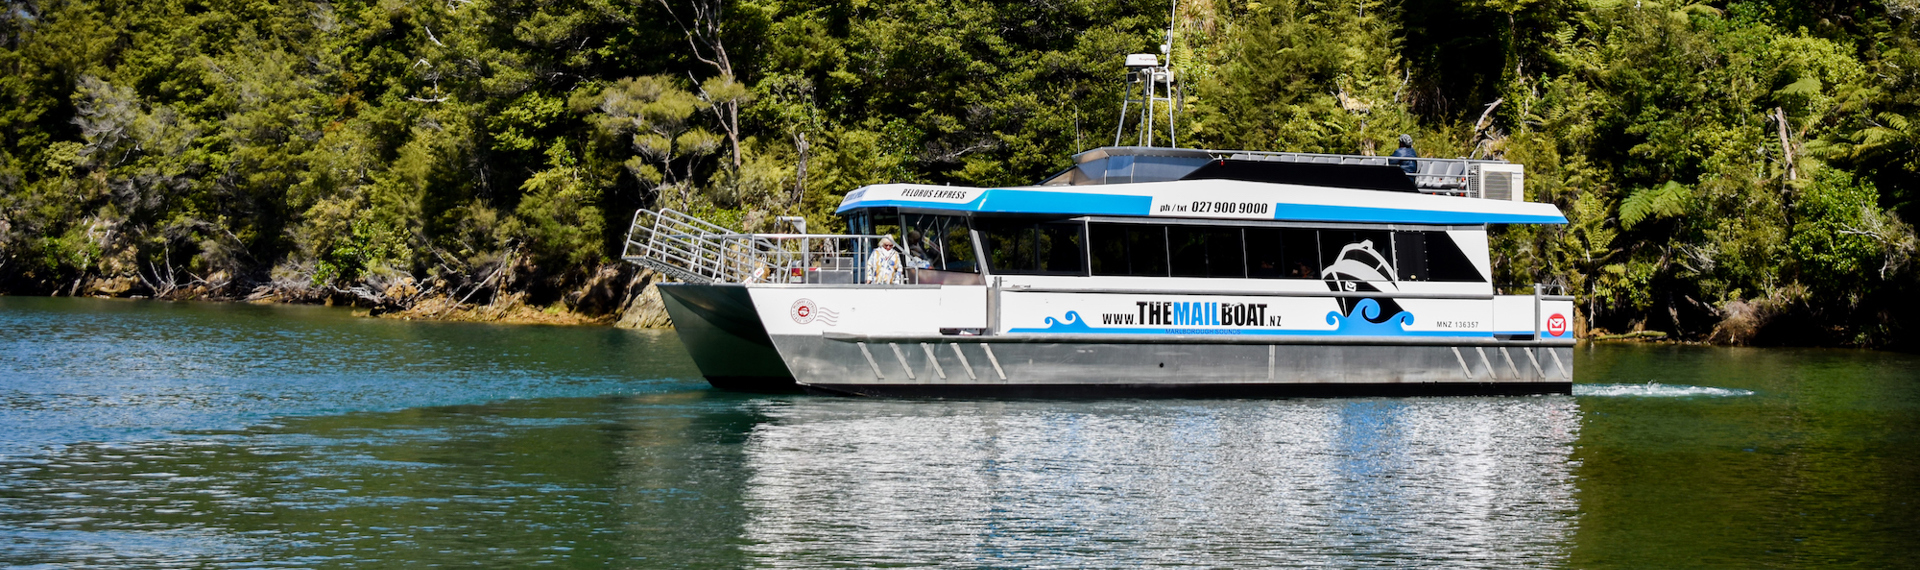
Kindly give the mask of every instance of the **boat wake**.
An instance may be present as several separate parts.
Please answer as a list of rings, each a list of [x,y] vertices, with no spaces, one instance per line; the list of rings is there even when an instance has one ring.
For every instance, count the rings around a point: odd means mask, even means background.
[[[1707,386],[1673,385],[1651,382],[1643,384],[1574,384],[1573,389],[1574,396],[1629,397],[1733,397],[1754,395],[1755,391],[1740,389],[1711,387]]]

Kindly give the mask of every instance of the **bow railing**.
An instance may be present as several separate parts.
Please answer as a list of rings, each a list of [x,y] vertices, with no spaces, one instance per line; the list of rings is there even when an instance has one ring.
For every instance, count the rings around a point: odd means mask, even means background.
[[[642,209],[635,213],[621,259],[654,269],[682,281],[701,283],[869,283],[866,262],[880,240],[888,236],[796,233],[746,233],[716,225],[691,215],[670,209],[657,211]],[[880,282],[912,281],[914,272],[901,270],[892,277],[878,275]]]

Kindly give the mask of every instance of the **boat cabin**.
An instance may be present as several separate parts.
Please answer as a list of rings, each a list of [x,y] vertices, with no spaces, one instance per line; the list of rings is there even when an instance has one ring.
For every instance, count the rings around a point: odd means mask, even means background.
[[[1485,226],[1494,223],[1566,223],[1554,206],[1518,201],[1519,167],[1502,162],[1424,159],[1409,168],[1384,158],[1290,153],[1219,153],[1181,149],[1123,147],[1099,149],[1076,156],[1077,165],[1033,187],[983,188],[898,184],[869,186],[849,193],[839,209],[853,234],[895,237],[908,270],[904,280],[908,284],[981,284],[991,276],[1108,277],[1139,286],[1144,278],[1292,280],[1324,281],[1328,269],[1341,259],[1365,257],[1372,270],[1348,276],[1356,281],[1474,284],[1473,292],[1491,291]],[[850,271],[823,281],[817,271],[799,282],[860,282]]]

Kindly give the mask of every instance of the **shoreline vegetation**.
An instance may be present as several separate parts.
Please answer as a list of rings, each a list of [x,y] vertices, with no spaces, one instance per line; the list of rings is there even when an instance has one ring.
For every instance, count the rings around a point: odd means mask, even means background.
[[[1071,155],[1114,141],[1124,54],[1156,51],[1165,38],[1169,5],[1106,0],[833,2],[786,0],[150,0],[3,0],[0,12],[0,294],[349,304],[377,317],[664,327],[654,274],[617,261],[629,217],[638,207],[680,209],[745,231],[771,230],[777,216],[803,216],[816,231],[844,231],[832,211],[846,191],[878,182],[1023,185],[1070,166]],[[1577,297],[1577,334],[1724,344],[1815,345],[1915,349],[1920,318],[1920,242],[1911,223],[1920,210],[1920,2],[1493,0],[1459,2],[1185,0],[1173,12],[1172,59],[1184,89],[1178,139],[1186,147],[1384,154],[1407,132],[1421,156],[1500,158],[1525,165],[1527,199],[1559,205],[1569,225],[1494,228],[1496,284],[1547,284]]]

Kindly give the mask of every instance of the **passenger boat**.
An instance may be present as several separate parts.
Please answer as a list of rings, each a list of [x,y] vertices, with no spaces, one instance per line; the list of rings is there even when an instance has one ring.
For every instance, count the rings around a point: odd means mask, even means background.
[[[1554,205],[1522,201],[1523,169],[1501,161],[1422,158],[1411,175],[1382,157],[1110,146],[1079,154],[1074,167],[1033,186],[987,188],[884,183],[851,191],[839,207],[853,234],[775,233],[743,234],[671,210],[637,212],[623,257],[679,279],[660,288],[674,327],[703,374],[717,388],[746,391],[806,391],[885,396],[1087,396],[1108,395],[1287,396],[1569,393],[1571,387],[1572,297],[1545,294],[1501,295],[1494,288],[1487,230],[1491,224],[1561,224],[1567,221]],[[898,283],[878,283],[866,264],[883,235],[900,243],[905,268]]]
[[[874,396],[1292,396],[1570,393],[1573,298],[1548,294],[1500,295],[1494,287],[1487,231],[1494,224],[1565,224],[1555,205],[1524,201],[1524,169],[1503,161],[1188,149],[1153,147],[1159,112],[1171,143],[1178,88],[1171,67],[1152,54],[1128,55],[1128,92],[1114,146],[1079,153],[1073,166],[1032,186],[986,188],[885,183],[850,191],[838,207],[852,234],[808,234],[803,221],[789,218],[793,233],[747,234],[670,210],[637,212],[622,257],[680,280],[659,287],[674,328],[702,373],[715,388],[743,391],[807,391]],[[877,271],[874,252],[882,238],[899,243],[903,272]],[[1119,147],[1132,108],[1139,112],[1136,145]]]

